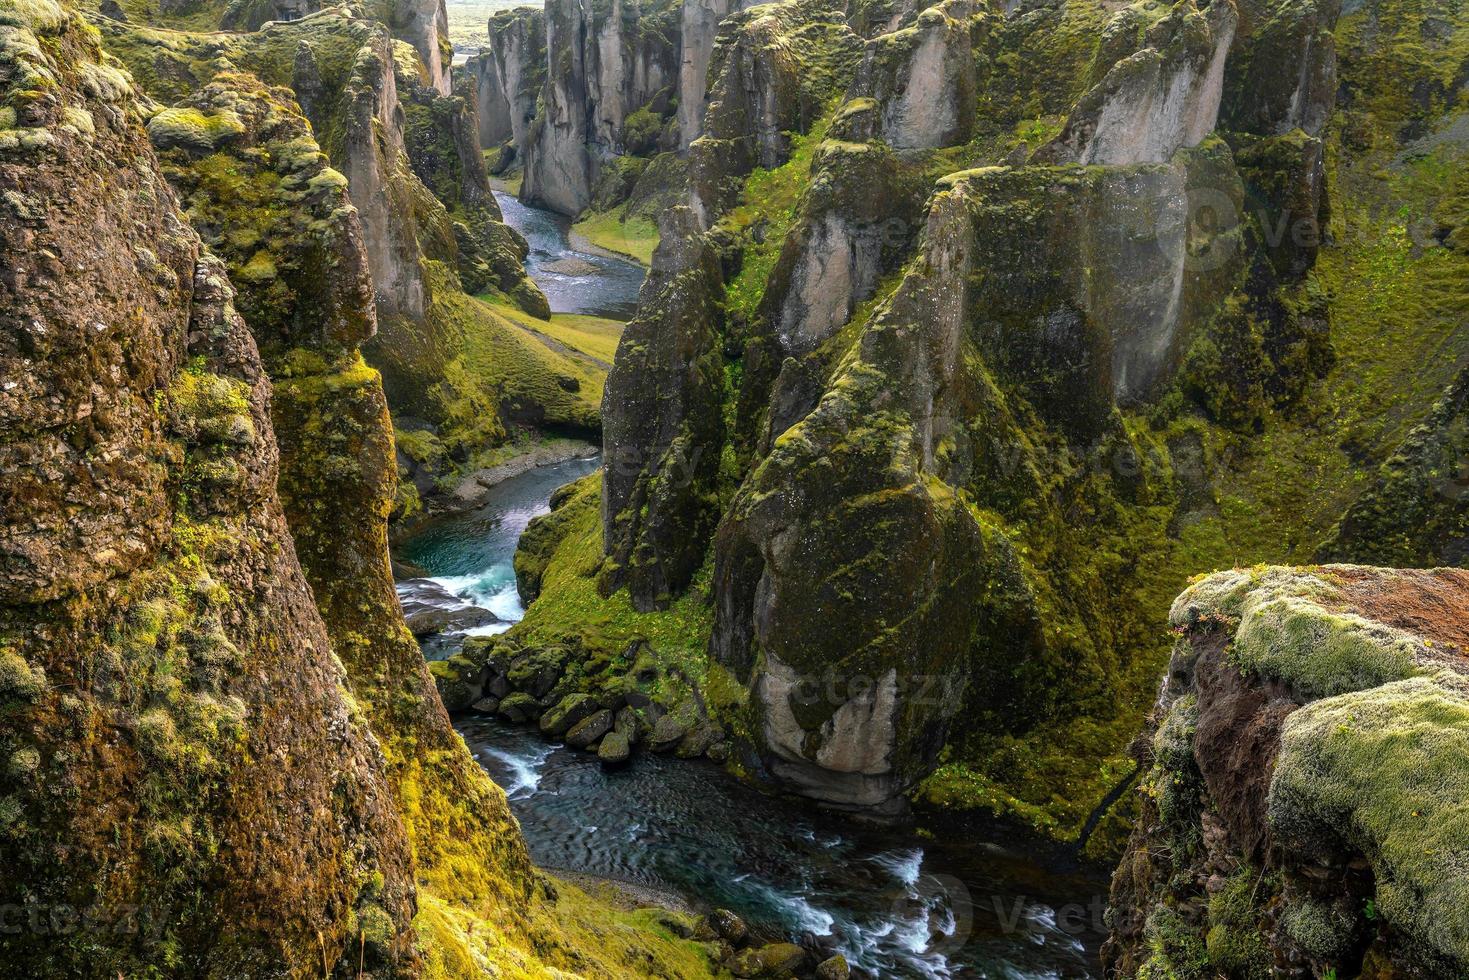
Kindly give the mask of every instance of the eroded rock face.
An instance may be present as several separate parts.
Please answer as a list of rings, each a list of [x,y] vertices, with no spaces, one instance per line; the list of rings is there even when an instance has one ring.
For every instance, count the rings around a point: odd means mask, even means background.
[[[983,171],[945,179],[976,206],[973,227],[987,254],[1010,257],[991,264],[974,308],[979,315],[978,341],[991,363],[1028,381],[1029,396],[1045,413],[1075,435],[1095,435],[1114,403],[1140,400],[1169,377],[1186,342],[1183,325],[1200,323],[1231,288],[1242,257],[1242,227],[1230,221],[1202,240],[1190,222],[1206,206],[1225,216],[1239,215],[1244,197],[1227,148],[1217,139],[1197,150],[1182,152],[1166,165],[1119,167],[1083,171],[1032,167]]]
[[[1165,162],[1180,148],[1197,146],[1215,127],[1223,94],[1225,66],[1239,19],[1232,0],[1217,0],[1201,12],[1190,3],[1176,5],[1145,33],[1142,48],[1115,63],[1073,110],[1061,135],[1034,155],[1034,163],[1122,165]]]
[[[527,130],[535,118],[537,102],[545,82],[547,60],[544,12],[531,8],[497,12],[489,21],[490,47],[467,61],[466,69],[477,81],[479,101],[478,116],[481,145],[488,150],[510,140],[517,149],[525,146]]]
[[[706,110],[707,79],[716,39],[724,19],[733,13],[753,5],[753,0],[686,0],[683,4],[680,36],[681,60],[679,71],[679,99],[678,120],[681,149],[685,149],[701,134]]]
[[[365,239],[380,316],[422,320],[431,300],[428,283],[420,263],[422,251],[410,187],[400,176],[410,168],[404,141],[404,120],[398,98],[392,40],[382,31],[359,51],[344,96],[348,106],[344,142],[344,168],[353,198],[361,213]]]
[[[882,275],[895,269],[908,249],[921,213],[921,191],[905,187],[891,154],[881,143],[853,143],[833,139],[820,146],[812,166],[812,180],[803,205],[804,215],[787,238],[764,299],[764,310],[774,329],[781,357],[809,354],[848,322],[857,305],[871,297]],[[884,194],[872,194],[873,187],[889,188]]]
[[[881,135],[896,151],[929,149],[967,142],[973,126],[976,101],[975,68],[970,21],[974,10],[969,0],[949,0],[922,12],[911,26],[881,35],[868,42],[862,66],[853,85],[852,96],[875,99],[881,107]]]
[[[689,164],[695,210],[706,224],[731,205],[738,190],[738,180],[756,167],[775,168],[789,156],[789,133],[806,133],[832,100],[846,90],[858,63],[861,41],[850,29],[840,12],[814,0],[783,0],[779,3],[760,5],[728,18],[719,35],[710,61],[708,101],[703,135],[691,145]]]
[[[374,739],[346,693],[348,685],[299,567],[275,489],[277,466],[268,384],[251,336],[235,310],[223,264],[202,250],[155,165],[129,78],[101,56],[95,35],[60,6],[39,3],[6,12],[0,102],[18,124],[0,133],[0,247],[7,272],[0,286],[0,411],[9,437],[0,453],[5,498],[0,529],[0,729],[11,756],[4,779],[6,901],[52,907],[85,897],[100,916],[128,906],[148,909],[148,928],[89,930],[75,944],[35,932],[6,938],[6,963],[23,972],[86,971],[103,955],[117,969],[141,972],[182,947],[230,973],[307,973],[335,963],[376,976],[415,975],[412,862]]]
[[[1232,130],[1276,136],[1298,129],[1313,137],[1320,135],[1334,105],[1336,90],[1336,54],[1333,33],[1342,8],[1339,0],[1245,0],[1240,5],[1240,30],[1222,109],[1222,124]]]
[[[426,69],[428,84],[442,95],[450,95],[452,91],[451,67],[453,54],[448,35],[447,16],[444,0],[369,0],[369,13],[390,27],[394,36],[412,44]]]
[[[665,0],[613,0],[605,10],[589,0],[553,0],[546,8],[546,51],[553,53],[541,101],[541,111],[525,138],[523,149],[525,170],[521,199],[575,216],[589,206],[604,161],[623,152],[623,124],[629,115],[675,84],[678,72],[676,8]]]
[[[603,418],[606,467],[602,495],[604,543],[611,564],[603,583],[610,589],[626,584],[637,609],[660,608],[686,587],[702,560],[718,514],[714,492],[725,436],[722,406],[724,384],[719,334],[723,285],[717,263],[689,208],[675,208],[660,223],[661,240],[640,299],[639,313],[623,334],[604,395]]]
[[[1248,976],[1280,963],[1317,974],[1332,964],[1369,962],[1382,975],[1456,975],[1469,964],[1461,820],[1465,797],[1463,744],[1469,731],[1468,576],[1460,570],[1410,571],[1339,565],[1223,572],[1192,586],[1174,605],[1170,621],[1181,636],[1139,757],[1143,775],[1142,815],[1112,885],[1113,929],[1103,960],[1122,977],[1167,970],[1191,948],[1207,959],[1209,969]]]

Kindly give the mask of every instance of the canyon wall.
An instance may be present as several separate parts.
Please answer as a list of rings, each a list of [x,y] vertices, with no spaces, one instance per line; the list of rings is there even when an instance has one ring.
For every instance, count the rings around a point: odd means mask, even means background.
[[[1196,571],[1246,560],[1456,560],[1465,496],[1453,490],[1461,403],[1456,382],[1469,358],[1443,278],[1464,267],[1458,185],[1430,177],[1463,156],[1451,126],[1459,20],[1434,30],[1410,5],[1344,17],[1332,2],[1014,5],[863,3],[843,7],[788,0],[724,14],[709,55],[702,119],[685,155],[692,215],[663,227],[662,256],[606,392],[608,469],[527,539],[524,565],[540,598],[497,649],[510,661],[558,643],[589,662],[632,648],[655,707],[731,740],[740,771],[832,806],[885,815],[916,807],[1006,812],[1100,850],[1119,848],[1133,801],[1117,787],[1133,766],[1125,750],[1149,708],[1166,651],[1156,635],[1170,599]],[[1368,294],[1363,275],[1390,262],[1393,309]],[[1341,379],[1367,377],[1384,417],[1353,395],[1339,405]],[[589,616],[571,569],[596,585],[606,615]],[[1399,50],[1412,50],[1410,80],[1383,67]],[[686,4],[685,24],[707,24],[716,7]],[[1383,316],[1392,320],[1393,351],[1374,344]],[[1430,94],[1409,108],[1394,95],[1406,85]],[[694,106],[684,98],[678,131],[684,142]],[[673,304],[663,284],[691,270]],[[579,682],[611,691],[617,675]],[[1366,458],[1375,477],[1351,478]],[[700,240],[671,247],[670,232]]]

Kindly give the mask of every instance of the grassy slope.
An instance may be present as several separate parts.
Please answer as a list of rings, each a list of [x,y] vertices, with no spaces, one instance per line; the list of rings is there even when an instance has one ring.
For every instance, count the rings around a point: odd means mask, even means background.
[[[625,324],[620,321],[586,315],[554,314],[549,321],[537,318],[511,305],[487,299],[488,304],[503,318],[533,334],[542,334],[609,367],[613,359]]]
[[[589,212],[573,225],[572,232],[584,237],[597,247],[635,259],[645,266],[651,264],[653,252],[658,244],[659,235],[656,225],[651,221],[642,217],[623,218],[620,208],[609,212]]]

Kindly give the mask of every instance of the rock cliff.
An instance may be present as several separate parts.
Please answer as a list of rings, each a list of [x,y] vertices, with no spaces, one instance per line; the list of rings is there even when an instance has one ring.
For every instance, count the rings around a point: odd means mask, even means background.
[[[547,4],[545,19],[546,51],[553,53],[541,95],[540,110],[521,147],[524,165],[521,199],[573,216],[589,207],[604,163],[625,152],[625,122],[659,96],[666,101],[678,78],[678,5],[664,0],[614,0],[607,6],[583,0],[555,0]]]
[[[184,951],[230,973],[302,973],[339,962],[383,976],[415,973],[412,856],[376,743],[301,574],[275,488],[278,456],[270,414],[270,387],[221,263],[203,250],[153,161],[132,81],[99,48],[96,34],[64,7],[43,3],[5,12],[0,182],[5,187],[4,412],[3,640],[4,864],[15,871],[6,900],[39,908],[88,910],[104,923],[67,941],[30,929],[4,938],[7,964],[32,975],[93,968],[99,956],[126,971],[142,970]],[[246,127],[226,109],[203,128],[221,139]]]
[[[700,286],[670,305],[650,289],[608,388],[609,431],[600,528],[588,518],[595,495],[527,540],[539,598],[510,640],[603,656],[617,642],[675,714],[686,697],[733,738],[741,771],[839,807],[893,813],[903,806],[997,809],[1102,849],[1120,844],[1124,813],[1107,807],[1133,767],[1124,750],[1152,700],[1164,651],[1155,626],[1189,574],[1239,560],[1352,559],[1455,560],[1463,495],[1434,493],[1459,446],[1457,379],[1469,356],[1453,310],[1463,266],[1461,184],[1432,177],[1466,152],[1453,126],[1461,18],[1441,25],[1408,3],[1344,16],[1330,3],[1025,4],[1007,10],[958,3],[818,5],[789,0],[726,14],[709,58],[704,118],[686,156],[696,240],[664,253],[699,256]],[[719,467],[672,474],[696,430]],[[688,309],[722,294],[722,306],[691,330]],[[604,606],[591,613],[579,579],[600,583]],[[677,395],[654,405],[648,392],[671,383]],[[1370,340],[1391,322],[1392,350]],[[1364,458],[1380,476],[1355,478]]]
[[[526,134],[535,117],[538,100],[545,83],[547,61],[544,13],[535,7],[496,13],[489,21],[489,48],[469,59],[465,69],[476,81],[479,101],[478,112],[480,143],[488,151],[509,141],[518,150],[526,145]]]

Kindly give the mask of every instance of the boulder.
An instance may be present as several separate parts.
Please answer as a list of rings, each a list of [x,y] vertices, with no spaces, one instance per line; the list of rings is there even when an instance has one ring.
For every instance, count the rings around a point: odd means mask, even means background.
[[[781,978],[794,976],[806,962],[807,954],[801,947],[791,943],[775,943],[755,949],[748,949],[741,953],[730,963],[729,968],[733,975],[740,978]]]
[[[821,962],[817,967],[815,973],[816,980],[849,980],[851,973],[849,964],[843,955],[837,954]]]
[[[675,748],[675,755],[679,758],[690,759],[702,757],[711,747],[722,739],[722,733],[716,726],[701,722],[688,731],[679,741]]]
[[[444,706],[450,712],[465,710],[484,696],[486,670],[483,664],[461,652],[443,661],[430,661],[429,667]]]
[[[742,918],[732,911],[725,909],[716,909],[708,915],[708,923],[715,936],[737,948],[747,941],[749,934],[748,926]]]
[[[513,663],[507,674],[508,681],[514,690],[526,692],[538,699],[546,696],[560,679],[571,654],[563,647],[556,646],[534,650]]]
[[[539,723],[540,731],[547,736],[555,737],[563,735],[599,709],[593,697],[584,693],[573,693],[563,698],[542,716]]]
[[[663,752],[672,749],[682,741],[688,732],[688,727],[670,714],[665,714],[659,718],[648,738],[649,747],[655,752]]]
[[[628,739],[629,743],[636,743],[641,725],[641,720],[637,710],[629,706],[624,706],[616,712],[614,727],[614,731],[622,734]]]
[[[628,738],[623,732],[611,731],[604,736],[598,749],[598,757],[602,764],[609,767],[623,765],[629,761],[631,754],[631,746]]]
[[[513,723],[522,724],[537,719],[541,714],[543,709],[539,702],[529,694],[524,692],[512,692],[501,701],[498,709],[500,716]]]
[[[567,744],[576,748],[587,749],[612,730],[614,718],[612,711],[601,709],[584,719],[568,731],[565,738]]]
[[[500,703],[499,699],[494,697],[484,697],[474,702],[470,709],[477,713],[487,715],[493,715],[497,713]]]

